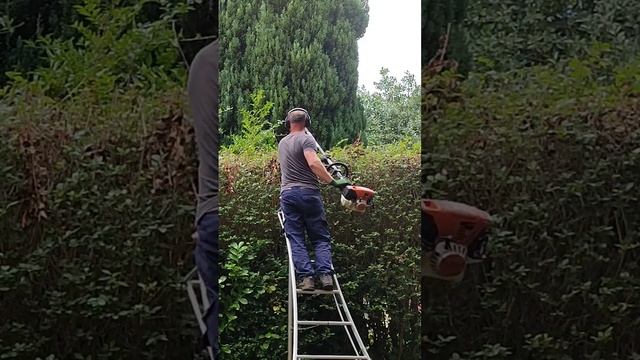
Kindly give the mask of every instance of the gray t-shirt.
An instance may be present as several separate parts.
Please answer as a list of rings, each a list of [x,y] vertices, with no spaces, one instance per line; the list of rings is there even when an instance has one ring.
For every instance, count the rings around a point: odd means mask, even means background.
[[[218,96],[219,92],[218,77],[218,66],[219,52],[218,39],[200,50],[195,57],[190,67],[188,82],[187,88],[197,146],[199,164],[198,171],[198,187],[196,217],[195,222],[197,223],[206,212],[218,211],[218,148],[219,144],[218,133]]]
[[[314,189],[319,189],[319,181],[317,177],[310,168],[304,155],[304,151],[308,149],[316,152],[316,144],[315,140],[311,134],[304,132],[294,132],[284,137],[278,144],[278,159],[280,164],[281,174],[281,191],[289,189],[295,186]]]

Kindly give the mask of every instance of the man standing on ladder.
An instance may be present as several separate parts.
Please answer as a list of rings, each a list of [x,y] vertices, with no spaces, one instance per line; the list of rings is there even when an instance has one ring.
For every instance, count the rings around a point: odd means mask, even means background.
[[[215,41],[201,49],[195,57],[190,67],[188,82],[188,94],[197,146],[197,151],[199,163],[198,172],[198,184],[197,205],[195,221],[197,236],[197,241],[194,253],[198,273],[205,286],[210,305],[205,311],[202,319],[206,327],[204,338],[205,345],[210,347],[216,359],[219,351],[218,338],[219,289],[218,280],[219,275],[218,262],[218,229],[219,225],[218,210],[218,98],[219,91],[218,80],[218,67],[219,51],[218,40]]]
[[[319,188],[319,182],[330,184],[341,189],[351,184],[346,178],[334,179],[330,174],[317,156],[316,141],[305,129],[310,126],[310,114],[303,108],[294,108],[288,112],[284,123],[290,133],[278,143],[278,158],[281,170],[281,192],[280,197],[281,209],[285,217],[284,229],[291,242],[292,255],[296,273],[297,287],[303,291],[315,290],[315,277],[317,276],[323,290],[333,290],[332,269],[332,260],[330,238],[324,207]],[[305,244],[305,231],[314,247],[315,257],[315,269],[311,262]]]

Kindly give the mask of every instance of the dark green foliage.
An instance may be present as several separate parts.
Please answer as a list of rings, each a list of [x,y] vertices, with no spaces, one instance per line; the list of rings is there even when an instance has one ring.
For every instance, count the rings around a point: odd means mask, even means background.
[[[34,52],[46,55],[40,68],[26,63],[31,73],[13,72],[8,86],[0,89],[0,178],[0,359],[176,359],[203,358],[197,349],[198,330],[181,279],[192,268],[195,162],[192,130],[183,114],[185,73],[174,39],[172,21],[188,13],[183,3],[152,11],[140,5],[111,6],[87,0],[71,18],[78,20],[68,37],[53,36],[35,42]],[[362,182],[379,190],[379,205],[365,217],[348,216],[340,221],[336,191],[327,191],[328,210],[335,234],[336,263],[357,322],[376,359],[410,359],[417,354],[417,216],[413,202],[417,197],[417,148],[403,145],[372,151],[359,148],[339,151],[335,156],[349,160]],[[270,150],[259,160],[229,154],[224,157],[222,239],[224,269],[222,273],[222,335],[228,359],[281,359],[286,346],[285,259],[275,216],[277,175]],[[367,24],[359,2],[336,7],[336,18],[350,17],[352,30],[360,36]],[[270,103],[258,93],[241,114],[258,125]],[[247,173],[228,170],[243,165]],[[324,340],[326,334],[318,334],[314,342]]]
[[[419,350],[418,333],[418,284],[417,280],[418,244],[418,214],[415,210],[418,196],[418,160],[416,147],[401,144],[373,150],[356,147],[335,150],[332,157],[348,162],[353,168],[355,181],[378,191],[376,206],[364,215],[347,214],[339,204],[339,193],[332,187],[323,187],[323,194],[333,240],[334,262],[351,311],[372,357],[378,359],[417,359]],[[254,260],[245,262],[246,274],[242,283],[228,282],[245,301],[236,301],[239,308],[229,312],[226,304],[222,320],[227,324],[221,340],[230,359],[281,359],[286,357],[287,291],[287,253],[277,217],[279,176],[275,152],[271,151],[260,156],[224,154],[221,160],[223,177],[221,205],[222,237],[226,245],[231,246],[231,242],[244,242],[247,247],[241,251],[245,256],[252,256]],[[349,351],[350,345],[341,341],[343,336],[331,337],[321,331],[313,331],[302,337],[303,349],[310,353],[326,353],[327,349],[337,353]],[[336,315],[321,304],[331,305],[331,299],[307,299],[301,303],[304,308],[301,318]],[[229,293],[225,287],[223,295]]]
[[[470,53],[467,48],[467,32],[464,28],[463,24],[466,14],[467,0],[422,0],[422,62],[425,66],[437,55],[439,50],[444,48],[444,44],[443,40],[446,36],[449,28],[449,35],[445,59],[450,59],[457,62],[461,73],[465,73],[469,68],[471,61]]]
[[[423,346],[428,359],[637,359],[640,353],[640,338],[637,331],[640,312],[640,268],[640,217],[637,210],[640,192],[637,181],[640,173],[640,102],[640,69],[638,60],[615,66],[609,58],[596,54],[582,59],[572,59],[562,72],[549,67],[536,67],[504,73],[471,74],[463,84],[451,73],[426,80],[425,85],[423,177],[426,195],[469,203],[489,211],[496,220],[490,243],[491,261],[470,268],[464,281],[459,284],[447,284],[424,278],[423,331],[427,338]]]
[[[185,144],[183,139],[189,139],[189,128],[183,125],[179,115],[148,124],[158,128],[147,136],[101,133],[89,133],[85,130],[68,131],[64,125],[64,120],[73,120],[74,115],[65,107],[58,120],[39,124],[36,119],[1,125],[0,132],[5,140],[0,149],[0,187],[1,231],[0,256],[2,267],[0,278],[1,304],[0,355],[8,359],[76,359],[117,358],[122,359],[159,358],[188,358],[193,354],[194,324],[179,278],[190,268],[193,244],[189,237],[194,212],[189,175],[195,171],[192,144]]]
[[[46,56],[45,65],[28,74],[11,73],[12,83],[0,92],[0,133],[5,140],[0,147],[0,290],[0,357],[8,359],[193,358],[197,333],[180,279],[193,264],[191,257],[193,244],[189,236],[192,230],[194,197],[190,191],[195,168],[192,132],[182,117],[184,73],[177,49],[173,44],[172,19],[187,10],[184,6],[167,6],[160,20],[138,24],[131,21],[143,11],[138,5],[99,10],[89,1],[76,9],[84,21],[75,25],[78,36],[72,40],[47,38],[35,43]]]
[[[357,97],[357,39],[363,36],[368,20],[366,3],[359,0],[338,1],[334,0],[313,1],[292,0],[288,1],[232,1],[223,3],[220,21],[221,33],[221,108],[226,110],[221,117],[221,129],[224,137],[239,131],[239,109],[250,107],[250,94],[264,88],[266,98],[274,103],[271,120],[272,124],[277,124],[284,119],[287,110],[294,107],[303,107],[309,110],[313,119],[312,130],[323,145],[330,146],[344,139],[355,140],[364,129],[365,123],[362,107]]]
[[[469,33],[469,47],[473,55],[476,71],[498,70],[503,71],[526,66],[562,62],[572,57],[585,55],[595,42],[610,44],[613,52],[609,57],[624,60],[637,53],[640,47],[640,2],[632,0],[592,1],[558,0],[510,0],[504,1],[490,0],[470,1],[466,21],[466,27]]]
[[[78,39],[77,24],[88,25],[88,19],[77,11],[78,6],[94,6],[106,15],[111,11],[118,10],[134,16],[136,23],[152,23],[166,18],[167,10],[173,8],[185,8],[185,0],[157,1],[134,1],[66,0],[45,1],[39,0],[25,0],[9,1],[0,1],[0,52],[0,84],[6,83],[5,71],[26,72],[46,64],[43,48],[31,46],[32,42],[43,36],[62,41]],[[198,35],[216,35],[218,31],[218,0],[212,1],[204,1],[190,2],[191,11],[182,11],[175,16],[176,28],[180,39],[196,37]],[[181,43],[187,58],[191,59],[206,40],[199,40]],[[179,60],[178,54],[173,53],[173,60]],[[161,37],[162,41],[172,41],[172,39]],[[142,41],[137,45],[146,45]],[[136,12],[132,8],[140,8]],[[160,65],[154,62],[154,66]]]
[[[147,123],[151,131],[145,135],[121,131],[90,133],[83,130],[67,130],[64,123],[75,118],[70,104],[61,111],[61,119],[44,124],[33,120],[45,110],[11,116],[12,122],[3,122],[0,133],[6,140],[0,148],[1,267],[0,354],[7,359],[115,358],[120,359],[193,358],[197,328],[180,279],[192,268],[193,187],[196,166],[192,130],[177,112]],[[346,215],[336,203],[338,195],[334,189],[326,189],[327,209],[334,236],[335,261],[354,315],[361,331],[371,346],[371,353],[380,359],[411,359],[418,352],[417,331],[417,215],[414,210],[417,196],[417,148],[401,145],[374,152],[359,148],[337,151],[335,157],[351,161],[358,181],[379,191],[377,207],[365,216]],[[222,283],[222,337],[229,359],[281,359],[286,347],[286,258],[275,215],[278,177],[272,152],[257,160],[229,154],[222,158],[223,179],[222,240],[224,269]],[[158,107],[158,100],[138,98],[139,106],[130,110],[139,116],[147,110],[144,104]],[[184,108],[182,101],[168,108]],[[323,340],[322,334],[305,344]]]

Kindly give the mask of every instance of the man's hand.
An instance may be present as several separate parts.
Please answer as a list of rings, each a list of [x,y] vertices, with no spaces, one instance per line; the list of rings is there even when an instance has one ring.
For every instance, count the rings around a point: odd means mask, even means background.
[[[351,185],[351,183],[348,179],[344,178],[338,178],[340,179],[335,179],[331,181],[331,185],[340,189],[342,189],[347,186],[350,185]]]

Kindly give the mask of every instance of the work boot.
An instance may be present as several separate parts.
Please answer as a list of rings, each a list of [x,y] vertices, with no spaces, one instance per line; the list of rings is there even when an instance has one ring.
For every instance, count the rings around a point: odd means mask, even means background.
[[[297,285],[297,288],[304,291],[313,291],[315,288],[314,280],[312,276],[307,276],[300,280]]]
[[[321,274],[319,277],[320,285],[321,283],[321,288],[324,290],[329,291],[333,290],[334,286],[333,281],[331,274]]]

